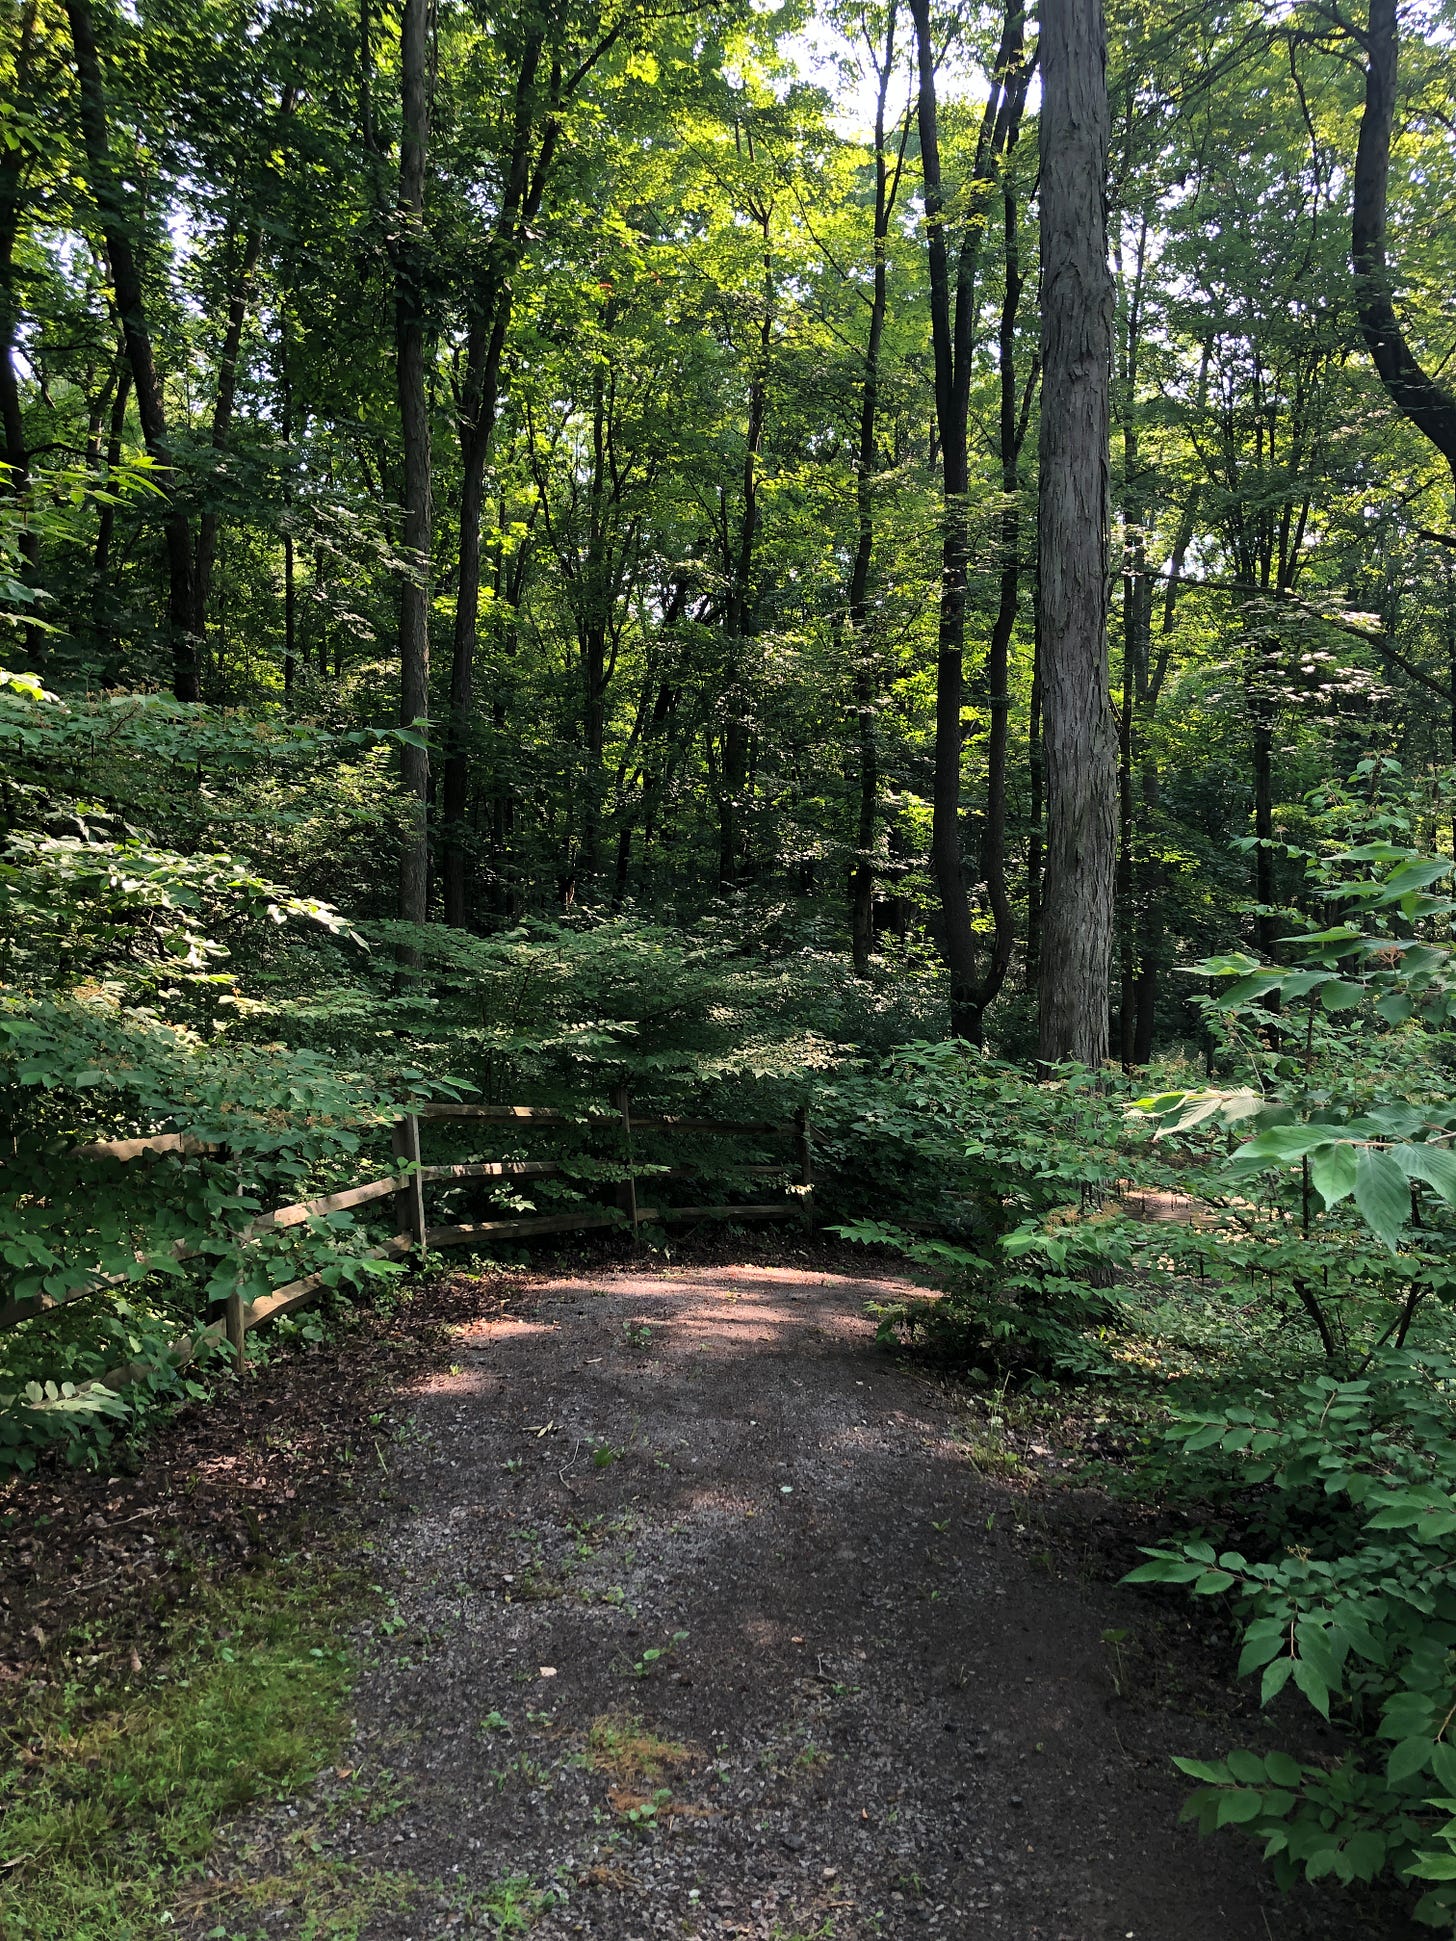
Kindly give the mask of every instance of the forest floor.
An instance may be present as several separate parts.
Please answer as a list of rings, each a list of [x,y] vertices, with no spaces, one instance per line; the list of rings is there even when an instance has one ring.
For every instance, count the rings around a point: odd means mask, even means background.
[[[134,1479],[33,1479],[7,1500],[17,1535],[44,1500],[47,1534],[6,1588],[12,1690],[45,1675],[46,1628],[108,1560],[124,1586],[150,1568],[150,1595],[114,1605],[110,1649],[148,1650],[139,1628],[187,1587],[170,1579],[182,1523],[199,1516],[214,1558],[268,1548],[283,1525],[366,1572],[373,1588],[336,1621],[358,1641],[350,1739],[301,1796],[236,1818],[177,1904],[172,1934],[420,1941],[531,1930],[541,1941],[936,1936],[952,1941],[1390,1941],[1407,1931],[1396,1909],[1313,1890],[1279,1895],[1249,1844],[1181,1827],[1173,1752],[1215,1757],[1235,1744],[1311,1746],[1259,1717],[1229,1682],[1224,1641],[1194,1627],[1187,1605],[1117,1584],[1156,1529],[1144,1513],[1068,1480],[1054,1440],[995,1457],[982,1402],[877,1344],[864,1305],[905,1291],[833,1251],[782,1248],[730,1264],[604,1265],[554,1278],[449,1276],[420,1297],[315,1409],[338,1351],[278,1356],[229,1407],[189,1410]],[[392,1392],[394,1431],[361,1471],[329,1467],[341,1443],[360,1450]],[[278,1424],[308,1420],[315,1434],[279,1435]]]

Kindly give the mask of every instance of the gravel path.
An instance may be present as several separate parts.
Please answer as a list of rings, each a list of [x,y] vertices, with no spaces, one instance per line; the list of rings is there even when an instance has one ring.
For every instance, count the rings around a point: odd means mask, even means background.
[[[377,1628],[356,1702],[356,1737],[321,1838],[323,1859],[427,1885],[398,1910],[375,1909],[368,1941],[425,1941],[496,1932],[545,1889],[556,1890],[532,1931],[544,1941],[887,1936],[1013,1937],[1020,1941],[1318,1941],[1392,1934],[1328,1897],[1287,1900],[1273,1891],[1250,1848],[1181,1829],[1168,1753],[1218,1750],[1219,1720],[1198,1720],[1200,1671],[1147,1705],[1115,1690],[1108,1629],[1134,1636],[1165,1621],[1111,1581],[1096,1532],[1113,1514],[1089,1493],[1039,1515],[1034,1499],[983,1478],[968,1456],[953,1398],[878,1351],[862,1306],[901,1285],[786,1268],[739,1266],[549,1282],[525,1319],[481,1320],[460,1332],[457,1365],[419,1387],[372,1564],[393,1603]]]

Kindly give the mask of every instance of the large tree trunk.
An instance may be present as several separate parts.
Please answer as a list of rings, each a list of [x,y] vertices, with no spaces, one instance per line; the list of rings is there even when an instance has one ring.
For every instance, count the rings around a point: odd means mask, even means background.
[[[423,736],[428,729],[431,517],[431,448],[426,357],[427,337],[423,284],[425,206],[430,114],[429,95],[432,0],[405,0],[401,24],[402,115],[395,271],[396,375],[403,455],[402,544],[409,566],[400,583],[400,725]],[[404,744],[401,750],[401,782],[408,799],[408,821],[400,862],[397,912],[401,921],[423,925],[428,916],[428,748]],[[401,961],[412,962],[416,953],[405,952]]]
[[[194,612],[193,546],[188,518],[178,499],[176,476],[171,463],[164,400],[145,312],[140,272],[110,154],[106,102],[89,0],[65,0],[76,59],[81,121],[92,195],[95,201],[131,372],[144,442],[157,467],[152,477],[164,496],[164,529],[168,567],[167,627],[176,699],[190,702],[198,699],[197,643],[192,631]]]
[[[1395,310],[1386,258],[1388,174],[1397,88],[1399,47],[1396,0],[1369,0],[1366,89],[1353,184],[1352,258],[1357,309],[1362,333],[1379,376],[1393,403],[1444,456],[1456,482],[1456,396],[1427,374],[1410,349]]]
[[[1113,290],[1107,266],[1105,173],[1109,131],[1102,0],[1043,0],[1041,43],[1043,98],[1040,128],[1043,313],[1039,531],[1041,659],[1047,799],[1047,854],[1041,946],[1039,1052],[1044,1064],[1073,1059],[1095,1068],[1108,1056],[1108,1006],[1117,834],[1117,733],[1109,701],[1107,660],[1108,456]]]
[[[1033,628],[1033,669],[1028,728],[1028,772],[1029,794],[1027,860],[1027,928],[1024,989],[1031,994],[1039,988],[1044,867],[1045,766],[1042,733],[1042,710],[1039,588],[1033,594],[1037,616]]]

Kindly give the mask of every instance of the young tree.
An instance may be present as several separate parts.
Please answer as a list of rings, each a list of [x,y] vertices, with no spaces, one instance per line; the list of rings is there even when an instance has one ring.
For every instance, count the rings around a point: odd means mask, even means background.
[[[994,932],[989,959],[983,970],[966,886],[962,842],[962,722],[968,570],[970,466],[968,420],[975,341],[976,285],[988,203],[1022,117],[1029,78],[1021,0],[1007,0],[1001,39],[978,135],[958,244],[952,248],[953,202],[943,174],[936,81],[937,52],[928,0],[910,0],[916,31],[919,80],[918,119],[924,180],[937,429],[939,433],[943,506],[931,859],[940,904],[941,948],[951,982],[951,1031],[979,1044],[985,1009],[1001,988],[1013,949],[1012,915],[1004,877],[1005,784],[1004,679],[993,699],[993,726],[983,862]],[[1010,641],[1009,623],[993,644],[991,681]]]
[[[190,702],[199,699],[197,642],[193,630],[195,610],[193,538],[174,470],[162,381],[155,358],[137,253],[124,194],[111,154],[106,97],[90,0],[65,0],[76,62],[81,122],[90,190],[96,206],[146,448],[157,464],[156,476],[165,498],[164,523],[168,569],[167,627],[176,699]]]
[[[434,0],[405,0],[400,29],[402,112],[396,237],[394,241],[396,374],[403,460],[402,539],[408,562],[399,587],[400,723],[417,737],[401,746],[401,780],[409,802],[409,823],[400,859],[398,913],[401,921],[422,924],[428,916],[429,856],[427,814],[430,757],[422,738],[429,716],[429,632],[432,511],[425,282],[425,210],[430,126],[431,52]]]

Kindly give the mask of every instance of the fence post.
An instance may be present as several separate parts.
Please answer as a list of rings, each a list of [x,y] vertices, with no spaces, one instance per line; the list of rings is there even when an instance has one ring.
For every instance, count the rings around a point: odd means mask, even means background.
[[[795,1111],[794,1124],[798,1177],[798,1183],[801,1189],[801,1205],[803,1221],[806,1231],[813,1232],[813,1176],[811,1130],[808,1107],[802,1105]]]
[[[418,1116],[405,1113],[392,1127],[392,1151],[399,1164],[400,1186],[394,1199],[396,1231],[408,1233],[417,1259],[423,1258],[426,1248],[426,1232],[422,1180],[420,1176],[420,1138]]]
[[[226,1337],[233,1351],[238,1377],[244,1377],[247,1367],[246,1336],[246,1314],[241,1292],[241,1265],[239,1275],[224,1302],[224,1322]],[[235,1190],[239,1197],[245,1189],[240,1174]],[[229,1160],[234,1157],[229,1148],[223,1146],[222,1152]]]
[[[633,1146],[629,1088],[625,1081],[616,1088],[615,1099],[622,1121],[626,1161],[630,1170],[633,1162]],[[639,1241],[639,1223],[635,1174],[630,1171],[623,1183],[622,1197],[631,1225],[634,1244]]]
[[[240,1289],[235,1286],[225,1299],[225,1322],[226,1336],[233,1350],[238,1376],[245,1375],[247,1367],[246,1340],[246,1323],[244,1305]]]

